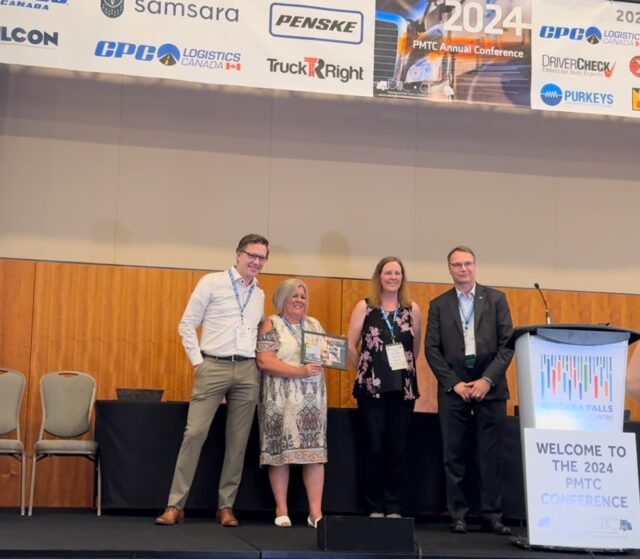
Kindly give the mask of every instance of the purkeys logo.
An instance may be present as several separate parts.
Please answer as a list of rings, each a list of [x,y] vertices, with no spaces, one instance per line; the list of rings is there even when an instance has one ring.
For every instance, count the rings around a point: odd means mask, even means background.
[[[20,27],[16,27],[0,26],[0,42],[15,46],[20,46],[46,48],[54,48],[58,46],[59,36],[58,32],[51,32],[38,29],[27,29]]]
[[[207,5],[201,5],[193,2],[187,3],[178,1],[150,0],[126,0],[133,1],[134,8],[134,12],[144,14],[173,17],[185,17],[195,19],[202,19],[212,21],[224,21],[232,23],[238,23],[241,11],[237,8],[221,6]],[[100,0],[102,12],[108,17],[113,18],[120,17],[124,11],[125,4],[125,0]]]
[[[563,102],[569,104],[573,104],[593,106],[608,107],[613,106],[614,102],[614,95],[611,93],[607,93],[588,91],[567,89],[563,91],[557,84],[549,83],[542,87],[540,94],[543,102],[550,106],[556,106]]]
[[[173,66],[177,64],[210,70],[241,70],[241,54],[237,52],[218,51],[209,49],[189,48],[182,49],[173,43],[165,43],[160,46],[103,40],[98,42],[94,54],[99,57],[105,58],[126,59],[130,58],[142,62],[150,62],[156,60],[165,66]]]
[[[552,106],[557,106],[562,100],[563,92],[561,88],[555,84],[547,84],[542,88],[540,93],[542,101],[547,105]]]
[[[100,0],[101,9],[104,15],[110,18],[116,18],[121,16],[124,10],[124,4],[125,0]]]
[[[5,6],[38,10],[43,11],[47,11],[58,6],[67,5],[69,4],[70,0],[33,0],[29,1],[21,0],[0,0],[0,6]]]
[[[361,44],[363,40],[364,16],[362,12],[352,10],[334,9],[324,7],[279,3],[274,3],[270,5],[269,31],[272,36],[284,38],[321,41],[352,44]]]
[[[269,65],[269,72],[274,73],[287,74],[307,77],[313,79],[331,79],[338,80],[343,83],[347,83],[353,80],[363,81],[364,68],[351,66],[345,67],[335,64],[327,63],[324,59],[315,57],[304,57],[303,60],[295,62],[287,62],[281,61],[275,58],[266,58]]]
[[[640,88],[632,88],[632,110],[635,111],[640,111]]]
[[[636,77],[640,78],[640,56],[634,56],[630,61],[629,65],[629,69],[632,74]]]
[[[611,78],[613,74],[616,64],[608,61],[587,59],[581,57],[579,58],[561,57],[546,55],[542,55],[542,68],[544,72],[586,76]]]

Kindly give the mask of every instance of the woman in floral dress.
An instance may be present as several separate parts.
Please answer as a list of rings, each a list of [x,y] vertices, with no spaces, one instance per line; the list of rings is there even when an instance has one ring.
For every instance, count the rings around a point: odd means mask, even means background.
[[[364,449],[364,495],[370,516],[399,518],[402,512],[403,488],[406,475],[406,457],[411,419],[418,393],[416,363],[420,348],[421,316],[418,305],[409,298],[404,266],[398,257],[385,257],[378,262],[372,277],[370,297],[358,302],[352,313],[348,335],[350,361],[358,371],[353,391],[362,420]]]
[[[302,464],[304,481],[309,504],[308,526],[315,527],[322,516],[321,506],[324,478],[324,464],[327,460],[326,429],[327,405],[324,369],[318,364],[301,364],[301,349],[302,331],[325,332],[316,318],[307,316],[308,300],[308,288],[300,279],[290,279],[280,283],[273,295],[273,301],[278,313],[267,318],[261,325],[258,336],[257,353],[258,364],[263,373],[259,412],[261,436],[260,465],[269,465],[269,479],[276,503],[275,526],[284,527],[292,526],[288,515],[287,496],[290,464]]]

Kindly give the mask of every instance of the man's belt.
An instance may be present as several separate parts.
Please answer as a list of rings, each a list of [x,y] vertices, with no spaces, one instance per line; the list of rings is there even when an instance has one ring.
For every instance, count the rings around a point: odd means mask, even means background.
[[[256,359],[254,357],[250,357],[239,355],[219,356],[215,356],[204,353],[206,352],[201,352],[202,356],[206,359],[212,359],[217,361],[236,362],[242,362]]]

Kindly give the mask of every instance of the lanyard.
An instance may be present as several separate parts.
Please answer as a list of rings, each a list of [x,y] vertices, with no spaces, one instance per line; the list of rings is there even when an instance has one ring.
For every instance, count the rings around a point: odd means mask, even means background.
[[[474,300],[475,296],[471,296],[471,304],[468,308],[468,312],[466,314],[464,307],[467,305],[463,305],[462,301],[467,298],[461,293],[459,300],[459,306],[460,312],[463,320],[465,331],[468,327],[472,317],[474,316]]]
[[[391,313],[386,311],[380,306],[381,313],[387,325],[392,337],[392,343],[396,344],[395,339],[394,328],[398,312],[398,308],[397,306],[393,314],[393,319],[391,324],[389,321],[387,316]]]
[[[240,311],[241,317],[242,322],[244,322],[244,312],[252,296],[255,286],[255,279],[250,288],[246,298],[244,304],[241,303],[240,297],[240,293],[237,286],[232,274],[231,269],[228,272],[234,292],[237,303]]]
[[[300,332],[298,332],[292,324],[288,320],[283,314],[278,315],[283,321],[285,325],[297,341],[301,343],[302,339],[302,332],[304,329],[304,320],[305,319],[301,318],[300,325]]]

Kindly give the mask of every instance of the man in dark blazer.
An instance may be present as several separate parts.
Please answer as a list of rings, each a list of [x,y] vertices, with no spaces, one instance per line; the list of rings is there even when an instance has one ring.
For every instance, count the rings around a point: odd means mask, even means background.
[[[425,346],[427,360],[438,381],[438,405],[443,441],[444,463],[447,486],[447,504],[452,520],[452,532],[466,533],[466,516],[469,510],[469,497],[468,462],[472,455],[468,445],[470,430],[475,422],[479,471],[480,511],[483,529],[497,534],[508,535],[512,531],[502,523],[501,496],[502,474],[501,460],[503,432],[506,416],[506,401],[510,397],[505,374],[514,352],[506,347],[513,329],[509,307],[504,293],[476,283],[476,260],[474,252],[469,247],[459,246],[448,253],[447,261],[455,287],[430,302]]]

